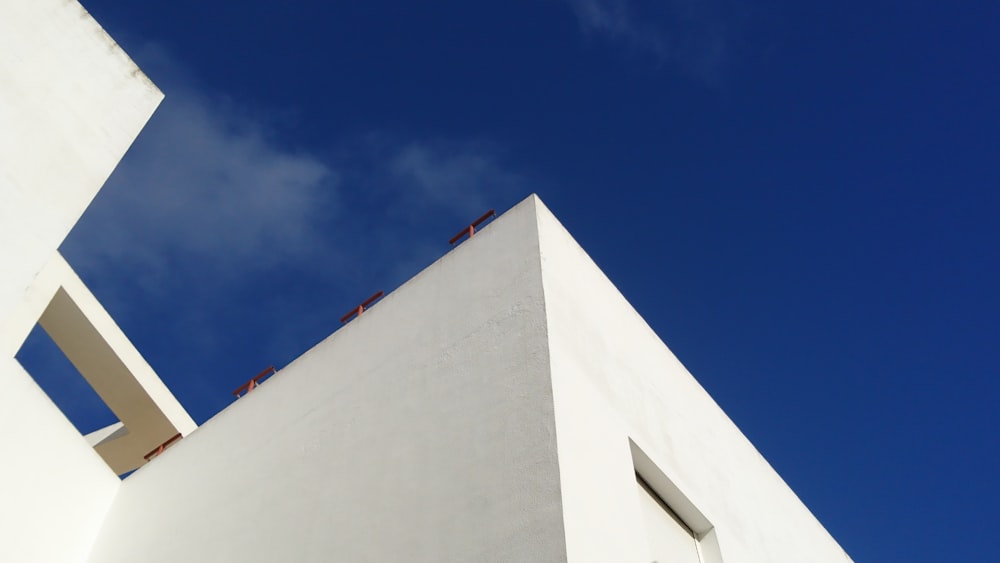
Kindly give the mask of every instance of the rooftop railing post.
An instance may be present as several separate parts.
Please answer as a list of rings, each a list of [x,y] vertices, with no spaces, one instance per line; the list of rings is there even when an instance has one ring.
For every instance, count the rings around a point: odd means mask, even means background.
[[[464,237],[472,238],[476,232],[476,228],[491,217],[496,217],[495,210],[491,209],[475,221],[463,229],[449,240],[449,244],[455,245],[454,244]]]

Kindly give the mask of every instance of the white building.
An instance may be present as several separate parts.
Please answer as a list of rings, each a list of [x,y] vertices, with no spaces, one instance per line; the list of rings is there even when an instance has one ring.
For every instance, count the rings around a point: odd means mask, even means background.
[[[163,96],[74,0],[4,0],[0,6],[0,239],[4,268],[0,274],[0,439],[6,448],[0,471],[0,561],[134,562],[419,561],[507,561],[768,563],[845,562],[848,556],[535,196],[528,198],[199,428],[58,254],[56,250]],[[36,322],[40,322],[122,422],[82,437],[13,357]],[[185,437],[144,466],[144,455],[178,433]],[[116,475],[143,465],[123,481]]]

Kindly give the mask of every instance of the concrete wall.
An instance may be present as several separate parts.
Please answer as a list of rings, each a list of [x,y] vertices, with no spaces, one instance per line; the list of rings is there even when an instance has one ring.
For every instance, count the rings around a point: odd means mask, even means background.
[[[85,561],[120,481],[13,357],[37,317],[31,318],[26,302],[28,290],[156,107],[163,96],[74,0],[1,0],[0,5],[0,263],[0,441],[4,449],[0,475],[0,562]]]
[[[593,562],[698,560],[704,563],[846,563],[847,555],[538,200],[532,196],[310,351],[124,482],[90,559],[92,563],[144,561],[552,561]],[[680,522],[674,544],[650,534],[657,500],[638,494],[637,472]],[[699,543],[681,544],[685,526]],[[666,554],[680,544],[683,553]]]
[[[539,227],[565,521],[570,562],[651,561],[635,487],[636,458],[647,456],[651,462],[639,470],[666,500],[676,499],[672,508],[702,535],[702,561],[733,563],[844,563],[848,556],[559,223],[544,207],[540,206]]]
[[[565,552],[537,238],[534,199],[510,211],[278,373],[124,481],[90,560],[94,563],[123,562],[231,561],[236,562],[325,561],[565,561]]]

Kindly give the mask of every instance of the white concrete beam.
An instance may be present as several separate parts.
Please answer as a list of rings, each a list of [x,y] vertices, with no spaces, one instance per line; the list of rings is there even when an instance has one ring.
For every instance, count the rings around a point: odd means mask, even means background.
[[[5,353],[13,357],[36,322],[42,326],[60,349],[124,425],[127,431],[103,437],[95,447],[116,474],[121,474],[145,464],[144,455],[176,434],[187,435],[196,428],[196,424],[110,316],[63,258],[56,252],[29,289],[26,298],[0,331]]]

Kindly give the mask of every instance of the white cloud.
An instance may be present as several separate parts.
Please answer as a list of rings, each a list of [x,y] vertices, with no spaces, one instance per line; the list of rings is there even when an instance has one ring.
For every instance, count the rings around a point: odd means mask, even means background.
[[[410,196],[426,205],[449,209],[459,215],[469,216],[481,213],[491,206],[490,199],[505,199],[514,190],[525,185],[525,180],[516,174],[505,170],[494,155],[471,147],[450,151],[433,145],[412,143],[399,149],[389,163],[389,168],[394,177],[414,188]]]
[[[506,167],[497,148],[481,142],[398,139],[387,132],[334,141],[333,145],[298,152],[280,144],[268,130],[268,116],[236,108],[229,101],[192,90],[193,79],[157,47],[145,49],[152,75],[167,97],[62,248],[65,255],[113,311],[142,318],[148,313],[134,308],[178,309],[171,317],[182,330],[205,326],[199,342],[214,343],[221,337],[213,319],[256,298],[255,308],[265,317],[283,318],[283,309],[315,310],[315,303],[304,303],[319,291],[352,293],[375,287],[390,289],[448,250],[447,237],[489,208],[508,206],[530,191],[523,178]]]
[[[728,40],[726,19],[715,0],[567,0],[573,9],[582,31],[589,35],[601,35],[623,44],[633,51],[650,53],[660,61],[678,66],[709,81],[717,80],[725,62]]]
[[[617,39],[622,39],[634,46],[652,51],[658,55],[666,55],[666,46],[662,37],[654,29],[641,25],[633,19],[626,0],[570,0],[582,29],[586,32],[603,33]]]
[[[362,216],[352,218],[352,224],[372,227],[351,234],[350,238],[357,254],[365,256],[363,264],[374,269],[373,277],[392,283],[402,282],[448,250],[449,237],[490,208],[501,211],[533,191],[533,184],[506,162],[501,150],[487,143],[470,141],[460,143],[440,140],[400,140],[387,133],[380,133],[353,140],[337,160],[344,179],[345,197]]]
[[[164,102],[69,240],[69,252],[86,267],[112,266],[135,269],[157,278],[177,268],[180,262],[217,276],[234,268],[241,271],[265,268],[317,252],[319,209],[336,210],[337,173],[314,155],[292,153],[269,140],[262,123],[228,110],[223,104],[185,89],[170,89]]]
[[[481,142],[399,139],[385,132],[354,139],[334,139],[331,146],[292,150],[269,131],[269,113],[241,110],[225,99],[194,90],[195,81],[160,49],[148,46],[137,58],[167,95],[163,103],[65,243],[62,251],[157,370],[179,382],[198,412],[212,413],[227,396],[227,371],[250,372],[268,363],[291,360],[337,327],[340,315],[376,289],[390,290],[448,250],[448,237],[488,208],[501,210],[529,192],[523,178],[509,169],[497,149]]]
[[[147,292],[162,293],[196,279],[208,289],[275,268],[292,269],[330,278],[358,276],[359,263],[423,260],[427,252],[408,252],[407,247],[429,249],[435,243],[414,236],[428,215],[456,228],[491,207],[506,205],[529,193],[524,180],[501,163],[498,149],[481,142],[400,140],[387,133],[337,141],[337,147],[314,147],[311,152],[298,152],[280,145],[268,131],[267,117],[234,108],[232,102],[192,90],[193,79],[161,49],[152,46],[142,50],[167,96],[62,249],[74,265],[92,280],[129,278]]]

